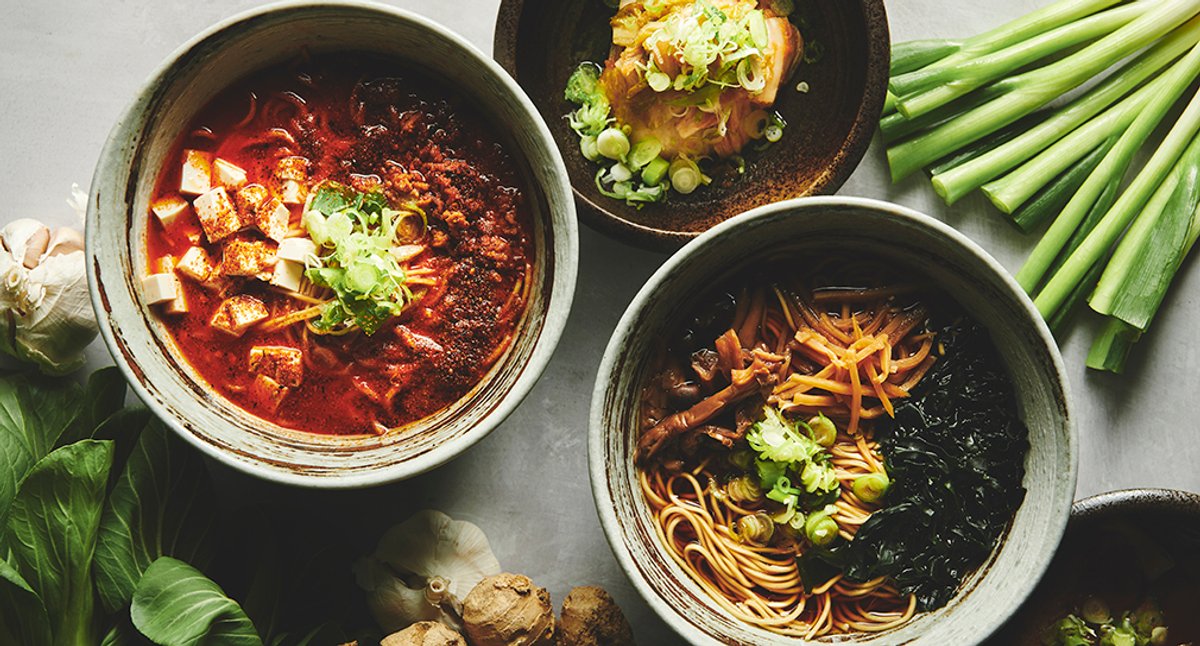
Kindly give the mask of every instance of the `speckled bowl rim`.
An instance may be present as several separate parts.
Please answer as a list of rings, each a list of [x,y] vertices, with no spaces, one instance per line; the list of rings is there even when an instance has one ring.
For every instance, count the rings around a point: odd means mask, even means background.
[[[890,66],[891,44],[890,28],[885,0],[853,0],[863,8],[870,38],[866,44],[866,76],[863,97],[850,129],[829,170],[814,185],[814,196],[836,193],[860,165],[871,144],[886,98]],[[579,207],[578,214],[584,222],[601,232],[642,248],[668,251],[675,250],[704,233],[655,228],[625,219],[590,199],[572,184],[572,191]],[[503,68],[516,75],[519,25],[527,0],[501,0],[493,38],[493,55]],[[504,28],[509,24],[514,25],[512,29]]]
[[[462,36],[439,23],[412,11],[366,0],[283,0],[234,14],[211,25],[174,50],[149,75],[120,114],[102,150],[94,173],[88,204],[85,231],[88,289],[103,341],[135,394],[173,431],[204,454],[239,471],[272,482],[313,489],[352,489],[376,486],[417,476],[447,463],[479,442],[498,426],[521,404],[540,378],[561,339],[571,308],[577,279],[579,248],[578,227],[570,184],[560,150],[535,105],[506,70]],[[557,186],[542,186],[548,207],[570,210],[561,227],[555,222],[555,236],[565,241],[566,256],[555,256],[553,278],[545,286],[550,292],[547,309],[534,346],[519,375],[491,411],[466,432],[415,457],[383,469],[360,473],[319,476],[278,470],[258,460],[244,460],[192,434],[152,396],[120,350],[98,286],[97,268],[100,261],[93,242],[99,205],[96,179],[104,176],[133,131],[139,120],[134,112],[143,97],[151,95],[172,67],[207,39],[231,27],[271,13],[306,7],[347,8],[383,13],[438,34],[455,45],[464,56],[469,56],[505,87],[529,119],[556,170]],[[562,204],[555,203],[553,193],[566,196]],[[554,245],[548,245],[546,253],[554,253]]]
[[[758,219],[769,218],[797,207],[854,207],[876,211],[921,227],[929,228],[965,249],[1002,282],[1033,324],[1039,338],[1049,351],[1053,364],[1053,371],[1064,398],[1069,450],[1069,472],[1067,478],[1074,493],[1078,477],[1078,430],[1072,410],[1070,388],[1062,358],[1052,334],[1037,309],[1016,281],[999,262],[968,237],[941,221],[910,208],[877,199],[839,196],[812,196],[792,199],[761,206],[733,217],[707,230],[675,253],[650,277],[623,314],[606,348],[597,373],[589,415],[588,460],[590,482],[597,511],[605,537],[618,563],[635,589],[656,614],[680,636],[694,644],[724,646],[721,642],[702,632],[667,603],[645,579],[624,544],[624,538],[606,482],[604,405],[605,397],[622,348],[634,333],[633,325],[667,276],[679,270],[688,258],[707,246],[720,244],[722,239]],[[1064,512],[1054,527],[1056,549],[1040,552],[1035,568],[1039,574],[1023,582],[1022,598],[1027,598],[1034,590],[1053,559],[1071,516]],[[985,634],[995,633],[1020,606],[1016,603],[1006,614],[989,619]],[[796,644],[817,643],[796,638]]]

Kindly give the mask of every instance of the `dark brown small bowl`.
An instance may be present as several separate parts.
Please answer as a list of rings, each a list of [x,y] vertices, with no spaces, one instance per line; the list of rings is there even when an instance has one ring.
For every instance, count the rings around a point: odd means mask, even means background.
[[[594,184],[595,165],[580,154],[578,140],[564,118],[572,106],[562,97],[567,78],[581,61],[604,61],[612,39],[608,21],[612,11],[599,0],[502,0],[494,40],[494,57],[524,87],[547,122],[564,156],[581,214],[589,225],[640,246],[662,249],[677,247],[716,224],[753,207],[794,197],[834,193],[844,183],[864,156],[878,122],[886,92],[890,59],[890,37],[883,0],[797,1],[825,53],[815,64],[802,63],[775,107],[789,125],[782,140],[760,154],[748,153],[746,174],[712,184],[687,196],[672,194],[666,203],[648,205],[639,210],[600,194]],[[808,83],[810,92],[803,94],[793,89],[801,80]]]
[[[1139,559],[1143,556],[1119,548],[1135,528],[1142,541],[1155,545],[1173,561],[1174,569],[1156,583],[1153,596],[1168,614],[1169,644],[1200,640],[1200,617],[1193,612],[1200,595],[1200,494],[1164,489],[1134,489],[1103,494],[1075,502],[1066,532],[1054,560],[1035,591],[1003,629],[987,642],[985,646],[1040,646],[1046,629],[1087,597],[1098,596],[1111,605],[1114,613],[1130,610],[1142,600],[1143,593],[1132,589],[1144,584]],[[1113,551],[1120,551],[1119,558],[1110,558]]]

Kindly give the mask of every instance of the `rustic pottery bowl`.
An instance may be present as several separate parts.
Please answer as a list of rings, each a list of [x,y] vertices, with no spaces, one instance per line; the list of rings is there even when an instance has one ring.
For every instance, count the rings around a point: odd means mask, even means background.
[[[879,119],[887,88],[891,43],[883,0],[839,0],[835,2],[796,2],[825,53],[816,63],[802,63],[774,107],[788,123],[783,139],[762,153],[747,153],[746,174],[718,181],[687,196],[672,194],[666,203],[648,205],[639,210],[599,193],[594,183],[595,165],[580,154],[578,139],[564,117],[573,108],[563,97],[566,80],[581,61],[604,62],[611,44],[610,9],[600,0],[502,0],[493,44],[495,57],[531,95],[564,155],[581,214],[589,225],[642,247],[673,249],[723,220],[754,207],[789,198],[834,193],[845,182],[865,154]],[[800,81],[808,83],[809,91],[802,94],[795,89]]]
[[[1168,614],[1169,644],[1193,643],[1200,638],[1200,617],[1194,611],[1200,595],[1200,494],[1174,490],[1154,489],[1135,489],[1106,493],[1079,501],[1074,506],[1060,550],[1036,590],[1021,609],[988,644],[992,646],[1041,646],[1046,628],[1071,611],[1087,596],[1102,595],[1110,606],[1125,597],[1121,610],[1133,610],[1128,605],[1140,603],[1139,594],[1112,584],[1121,581],[1140,581],[1144,554],[1121,551],[1119,560],[1107,559],[1113,549],[1109,541],[1122,540],[1132,531],[1143,533],[1152,543],[1160,546],[1177,568],[1156,591],[1155,598]],[[1107,544],[1108,548],[1102,556],[1094,552]]]
[[[212,457],[254,475],[281,482],[316,487],[358,487],[410,477],[446,462],[485,436],[517,406],[537,380],[557,344],[570,307],[577,270],[577,223],[565,167],[549,132],[526,95],[499,66],[459,36],[418,15],[373,3],[278,3],[233,17],[211,28],[180,48],[153,74],[115,126],[104,149],[92,183],[86,235],[91,296],[105,342],[141,399],[177,433]],[[509,153],[520,163],[532,196],[536,264],[530,300],[511,349],[473,391],[451,406],[423,420],[383,436],[332,437],[293,431],[262,421],[216,395],[180,355],[165,329],[141,298],[139,283],[147,265],[145,232],[148,207],[156,176],[179,133],[203,105],[232,81],[251,72],[296,56],[304,47],[310,52],[361,51],[396,59],[402,65],[418,65],[468,97],[507,139]]]
[[[921,615],[902,627],[877,634],[817,641],[821,643],[956,645],[977,644],[998,628],[1028,595],[1051,560],[1068,519],[1077,476],[1077,439],[1061,357],[1047,327],[1023,291],[995,260],[967,238],[941,222],[901,206],[860,198],[817,197],[797,199],[761,207],[717,225],[673,255],[649,280],[625,312],[609,342],[598,373],[590,414],[589,464],[592,487],[603,529],[620,565],[648,604],[681,635],[695,644],[795,644],[804,642],[751,627],[725,613],[677,566],[660,543],[648,507],[639,488],[634,464],[640,387],[647,377],[647,358],[664,337],[676,314],[707,286],[760,258],[782,250],[795,251],[799,263],[807,250],[851,250],[858,256],[882,258],[918,273],[959,302],[969,315],[987,327],[1015,384],[1020,414],[1029,428],[1031,447],[1026,461],[1025,498],[1001,544],[979,571],[966,580],[960,593],[944,608]]]

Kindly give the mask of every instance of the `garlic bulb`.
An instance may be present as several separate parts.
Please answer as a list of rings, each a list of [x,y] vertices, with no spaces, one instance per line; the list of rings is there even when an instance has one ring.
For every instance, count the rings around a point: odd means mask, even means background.
[[[456,630],[460,629],[462,601],[473,587],[485,577],[500,573],[500,567],[482,530],[469,522],[457,521],[438,511],[426,510],[417,513],[406,521],[391,528],[381,539],[374,553],[355,564],[357,584],[368,593],[368,605],[380,629],[393,633],[419,621],[438,621]]]
[[[83,351],[96,336],[98,329],[88,296],[82,234],[66,227],[53,231],[36,220],[24,218],[11,222],[0,231],[0,337],[0,349],[22,360],[35,363],[47,374],[64,374],[80,368],[84,362]]]

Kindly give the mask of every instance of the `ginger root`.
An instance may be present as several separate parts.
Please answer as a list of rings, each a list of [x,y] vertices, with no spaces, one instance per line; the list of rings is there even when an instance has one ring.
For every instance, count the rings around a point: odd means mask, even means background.
[[[463,603],[463,619],[464,631],[472,646],[552,646],[555,642],[555,619],[548,592],[543,588],[536,587],[529,578],[522,575],[504,573],[484,579],[470,591]]]
[[[381,646],[466,646],[466,642],[461,635],[440,623],[431,621],[426,621],[413,624],[401,631],[392,634],[382,639]]]
[[[559,644],[566,646],[629,646],[635,643],[630,625],[620,609],[608,592],[602,588],[594,586],[581,586],[572,589],[564,600],[559,623]]]

